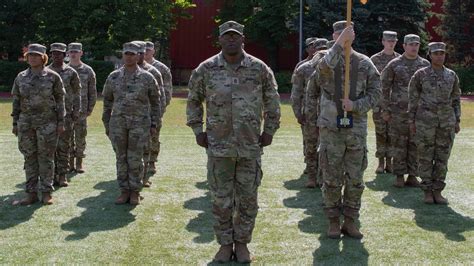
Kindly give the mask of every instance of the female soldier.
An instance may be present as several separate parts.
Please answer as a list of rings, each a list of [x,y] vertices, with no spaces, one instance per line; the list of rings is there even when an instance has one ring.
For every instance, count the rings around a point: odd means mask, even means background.
[[[447,200],[440,194],[445,186],[445,180],[447,172],[447,165],[454,139],[455,134],[461,130],[459,125],[461,112],[460,107],[460,96],[459,79],[455,72],[445,67],[444,64],[446,56],[446,45],[441,42],[433,42],[429,44],[429,55],[431,59],[431,66],[422,68],[416,72],[411,79],[409,85],[409,112],[410,130],[414,133],[417,144],[418,172],[422,180],[421,187],[424,192],[424,202],[428,204],[447,204]]]
[[[46,53],[46,47],[38,44],[30,44],[25,56],[30,67],[26,70],[19,73],[14,82],[12,90],[13,100],[13,128],[12,133],[18,136],[19,149],[24,156],[24,166],[26,177],[26,190],[27,196],[23,199],[14,201],[13,205],[28,205],[38,201],[37,191],[42,192],[42,200],[44,204],[52,204],[51,192],[53,191],[54,157],[58,140],[58,135],[64,131],[64,116],[65,112],[64,101],[65,92],[60,76],[53,71],[44,67],[48,60]]]

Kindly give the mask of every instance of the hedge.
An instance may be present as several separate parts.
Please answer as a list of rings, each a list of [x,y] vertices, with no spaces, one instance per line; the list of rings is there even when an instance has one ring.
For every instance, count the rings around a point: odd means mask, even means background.
[[[459,78],[460,82],[460,86],[463,94],[467,94],[471,95],[474,94],[474,66],[469,66],[471,67],[458,67],[454,68],[454,70],[457,74]]]
[[[291,80],[292,72],[286,71],[283,71],[275,73],[275,78],[278,85],[278,92],[281,93],[290,93],[292,88]]]

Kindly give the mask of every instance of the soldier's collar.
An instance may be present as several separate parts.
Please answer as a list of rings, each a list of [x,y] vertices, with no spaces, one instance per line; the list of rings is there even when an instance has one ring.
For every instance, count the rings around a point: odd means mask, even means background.
[[[244,51],[243,52],[243,58],[240,63],[240,66],[249,67],[251,64],[249,55]],[[225,66],[227,63],[224,58],[222,51],[221,51],[218,56],[217,62],[218,64],[218,66]]]
[[[33,75],[38,75],[38,74],[34,73],[31,69],[32,68],[28,68],[26,74],[26,76],[30,75],[35,76]],[[39,76],[46,76],[47,74],[47,73],[44,67],[43,67],[42,71],[40,73],[39,72]]]
[[[124,66],[122,66],[119,73],[119,78],[123,78],[125,75],[126,70]],[[133,76],[137,75],[137,74],[140,70],[141,69],[140,66],[138,66],[134,73],[130,74]]]

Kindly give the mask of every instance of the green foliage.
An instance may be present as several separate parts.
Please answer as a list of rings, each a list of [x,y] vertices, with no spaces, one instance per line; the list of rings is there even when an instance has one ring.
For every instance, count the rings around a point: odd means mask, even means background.
[[[14,61],[15,62],[4,61],[0,60],[0,91],[3,92],[10,92],[14,81],[18,73],[28,68],[28,66],[26,62]]]
[[[12,0],[13,1],[2,1],[0,15],[0,52],[8,52],[10,62],[16,60],[21,53],[21,48],[32,42],[37,42],[47,45],[54,42],[62,42],[67,43],[78,41],[83,43],[85,51],[92,52],[88,54],[93,58],[101,59],[105,56],[113,54],[115,50],[119,50],[124,42],[135,40],[158,40],[168,36],[171,30],[175,25],[175,18],[185,16],[184,10],[195,6],[191,0],[167,1],[142,1],[138,3],[130,0],[114,1],[101,0],[67,1],[56,0],[40,1]]]
[[[96,77],[97,85],[96,85],[98,92],[101,92],[106,79],[111,72],[114,71],[115,67],[113,63],[112,62],[95,60],[91,60],[89,61],[85,61],[85,63],[92,67],[92,68],[96,74]]]
[[[275,73],[274,73],[278,86],[278,92],[281,93],[290,93],[292,88],[291,79],[292,73],[287,71],[283,71]]]
[[[396,49],[400,52],[402,51],[403,36],[412,33],[420,35],[422,42],[422,54],[426,50],[426,46],[428,38],[423,26],[428,17],[426,10],[429,6],[427,0],[406,0],[402,1],[380,0],[369,0],[367,4],[363,5],[358,1],[354,1],[352,12],[352,19],[355,24],[356,38],[354,45],[357,51],[370,55],[374,54],[383,48],[381,42],[383,30],[390,30],[398,32],[399,41]],[[320,1],[312,1],[307,7],[304,18],[304,35],[307,37],[323,37],[332,40],[332,24],[337,21],[346,19],[346,1],[332,1],[322,0]]]
[[[471,66],[467,67],[454,67],[453,69],[457,74],[459,78],[460,82],[460,86],[463,94],[474,94],[474,66]]]

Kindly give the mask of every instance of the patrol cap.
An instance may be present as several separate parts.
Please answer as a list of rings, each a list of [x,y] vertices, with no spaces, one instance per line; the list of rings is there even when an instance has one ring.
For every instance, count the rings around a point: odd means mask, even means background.
[[[338,33],[345,29],[346,27],[347,21],[345,20],[341,20],[343,21],[338,21],[333,24],[333,31],[334,33]],[[355,23],[351,22],[351,26],[354,26],[354,24]]]
[[[51,52],[55,51],[64,52],[64,53],[66,52],[66,48],[67,48],[66,44],[62,43],[54,43],[50,45],[50,50]]]
[[[140,47],[139,48],[138,52],[141,53],[145,53],[146,49],[146,43],[143,41],[134,41],[132,42],[136,44]]]
[[[230,31],[236,32],[237,33],[241,35],[243,35],[244,25],[242,25],[234,21],[227,21],[219,26],[219,36],[221,36]]]
[[[154,43],[150,41],[146,41],[145,44],[146,42],[146,49],[149,50],[154,49]]]
[[[129,52],[134,54],[138,54],[140,49],[140,47],[136,44],[132,42],[128,42],[123,44],[123,49],[122,53],[126,53]]]
[[[420,37],[417,35],[413,34],[409,34],[404,36],[404,44],[416,43],[420,43]]]
[[[394,41],[398,40],[397,36],[397,32],[393,31],[383,31],[383,39],[386,40],[396,40]]]
[[[27,54],[33,53],[41,55],[44,55],[46,52],[46,47],[40,44],[37,44],[36,43],[28,45],[28,49],[26,53]]]
[[[327,48],[327,44],[328,40],[325,38],[317,38],[314,43],[315,48],[318,49]]]
[[[305,42],[305,46],[307,47],[314,44],[314,42],[318,39],[315,37],[310,37],[306,39]]]
[[[80,43],[72,43],[68,44],[68,51],[71,51],[78,52],[82,51],[82,44]]]
[[[429,50],[430,53],[437,52],[437,51],[441,51],[446,52],[446,44],[442,42],[432,42],[428,44]]]

